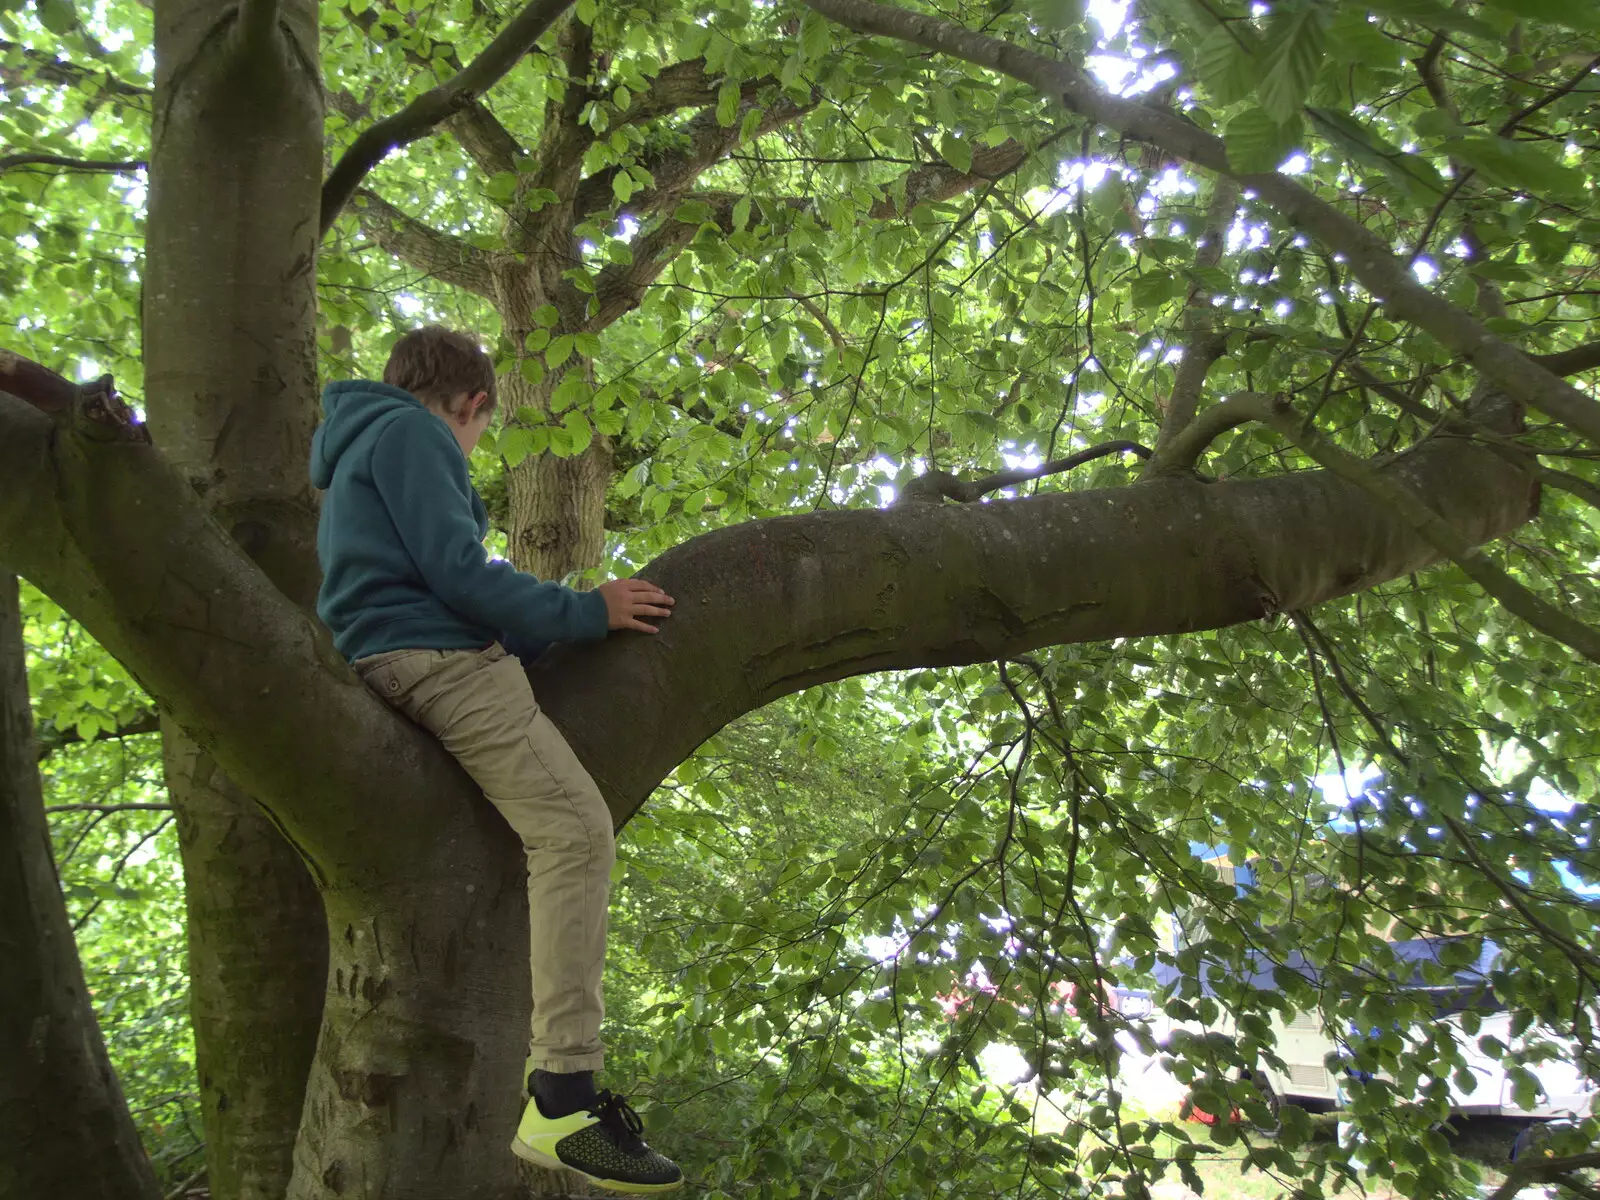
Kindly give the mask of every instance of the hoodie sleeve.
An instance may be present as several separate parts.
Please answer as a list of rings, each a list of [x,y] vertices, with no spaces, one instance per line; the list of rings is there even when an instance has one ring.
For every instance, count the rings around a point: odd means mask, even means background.
[[[406,548],[428,588],[453,609],[468,618],[526,644],[599,639],[606,635],[608,623],[604,598],[597,592],[581,592],[516,571],[508,562],[490,560],[478,536],[469,475],[459,445],[435,417],[421,410],[397,419],[376,439],[371,458],[372,478]]]

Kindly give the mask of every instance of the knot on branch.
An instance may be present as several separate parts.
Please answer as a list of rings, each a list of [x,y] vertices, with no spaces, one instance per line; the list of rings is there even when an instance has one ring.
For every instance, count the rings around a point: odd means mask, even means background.
[[[59,420],[69,420],[78,432],[91,440],[102,442],[129,441],[148,443],[150,438],[146,428],[116,392],[112,376],[107,374],[91,382],[76,384],[46,367],[11,351],[0,349],[0,390]]]
[[[147,428],[115,390],[112,375],[106,374],[91,382],[77,386],[71,410],[76,428],[88,439],[100,442],[134,442],[148,444],[151,439]]]

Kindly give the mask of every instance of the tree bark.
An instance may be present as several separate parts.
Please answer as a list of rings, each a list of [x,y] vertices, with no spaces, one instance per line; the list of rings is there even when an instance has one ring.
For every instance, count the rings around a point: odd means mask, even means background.
[[[0,911],[6,914],[0,932],[0,1118],[0,1194],[9,1197],[70,1197],[74,1200],[158,1200],[161,1194],[107,1054],[85,981],[52,858],[38,772],[25,665],[18,587],[15,576],[0,574]]]
[[[322,109],[315,4],[302,0],[254,0],[243,9],[209,0],[156,0],[155,13],[156,88],[145,285],[145,367],[151,426],[170,458],[205,504],[286,596],[305,606],[314,600],[316,507],[305,467],[315,418],[315,259],[321,186]],[[186,882],[192,1008],[211,1192],[219,1200],[280,1200],[287,1186],[308,1071],[318,1029],[326,965],[326,929],[319,900],[303,865],[266,814],[176,723],[163,721],[166,780],[178,818]],[[230,682],[251,687],[251,674],[242,670]]]

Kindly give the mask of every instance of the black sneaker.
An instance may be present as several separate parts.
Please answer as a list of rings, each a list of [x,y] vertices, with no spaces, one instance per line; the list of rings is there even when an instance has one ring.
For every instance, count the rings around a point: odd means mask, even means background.
[[[607,1190],[630,1194],[645,1194],[675,1190],[683,1184],[682,1172],[675,1163],[650,1148],[642,1138],[643,1121],[624,1098],[609,1091],[601,1091],[592,1111],[581,1111],[559,1118],[548,1118],[540,1111],[536,1100],[530,1097],[510,1149],[519,1157],[538,1166],[575,1171]]]

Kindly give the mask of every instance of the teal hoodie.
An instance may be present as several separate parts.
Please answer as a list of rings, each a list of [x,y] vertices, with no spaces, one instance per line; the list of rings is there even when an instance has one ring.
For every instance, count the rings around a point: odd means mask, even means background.
[[[488,525],[485,507],[471,484],[466,459],[447,423],[401,388],[358,379],[328,384],[323,395],[325,420],[313,437],[311,482],[324,492],[318,531],[318,553],[324,575],[316,608],[346,660],[402,649],[476,649],[498,640],[512,653],[529,660],[552,642],[604,638],[609,627],[605,602],[599,592],[581,592],[516,571],[507,561],[490,561],[482,544]]]

